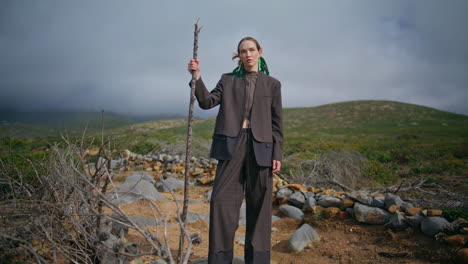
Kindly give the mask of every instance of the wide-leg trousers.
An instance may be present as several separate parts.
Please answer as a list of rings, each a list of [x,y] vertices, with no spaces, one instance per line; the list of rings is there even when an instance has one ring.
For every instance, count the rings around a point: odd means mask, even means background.
[[[253,138],[251,128],[242,129],[238,137],[237,145],[231,160],[219,161],[211,197],[210,212],[209,245],[208,264],[217,264],[232,263],[233,255],[233,247],[235,232],[238,227],[240,209],[245,191],[246,205],[246,229],[244,253],[245,263],[266,264],[270,262],[272,195],[272,174],[271,167],[262,167],[257,165],[252,143]]]

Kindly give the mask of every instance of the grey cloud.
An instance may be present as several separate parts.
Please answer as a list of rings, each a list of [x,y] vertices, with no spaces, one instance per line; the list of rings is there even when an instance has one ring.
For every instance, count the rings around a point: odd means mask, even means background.
[[[1,1],[0,6],[0,105],[22,108],[103,108],[114,111],[141,113],[187,113],[189,77],[185,66],[192,53],[193,24],[198,16],[204,26],[200,36],[199,58],[202,62],[202,76],[208,87],[214,87],[221,73],[231,71],[236,65],[230,59],[239,39],[247,35],[255,36],[261,43],[273,76],[282,81],[284,107],[311,106],[339,101],[363,99],[388,99],[420,104],[468,114],[467,100],[468,44],[467,19],[464,10],[468,10],[468,1],[343,1],[339,3],[327,1],[238,1],[231,3],[216,1],[179,2],[175,1],[44,1]],[[203,111],[196,109],[197,115],[214,115],[217,110]]]

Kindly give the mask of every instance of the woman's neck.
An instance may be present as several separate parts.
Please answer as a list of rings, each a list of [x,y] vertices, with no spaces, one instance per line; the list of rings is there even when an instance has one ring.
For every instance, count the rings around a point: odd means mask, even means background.
[[[245,67],[245,66],[244,64],[244,69],[248,72],[258,72],[258,65],[257,65],[250,67]]]

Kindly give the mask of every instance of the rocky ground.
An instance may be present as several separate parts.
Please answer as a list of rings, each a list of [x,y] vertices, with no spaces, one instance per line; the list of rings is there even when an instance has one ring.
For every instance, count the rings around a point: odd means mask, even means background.
[[[277,199],[275,203],[273,213],[274,217],[272,235],[272,263],[403,263],[461,263],[457,257],[457,251],[461,248],[448,245],[446,241],[438,241],[432,237],[423,234],[420,230],[409,227],[399,231],[394,231],[387,229],[382,225],[371,225],[357,221],[356,219],[345,214],[335,214],[327,218],[322,214],[317,214],[312,210],[305,210],[304,216],[297,219],[285,216],[280,210],[278,204],[285,200]],[[209,203],[207,194],[212,187],[208,185],[190,185],[189,223],[188,228],[189,233],[197,233],[201,239],[201,243],[193,246],[190,261],[194,263],[204,263],[208,252],[208,225]],[[136,221],[155,234],[163,237],[163,227],[154,220],[154,212],[147,201],[125,197],[118,197],[125,200],[122,204],[121,208]],[[164,187],[160,185],[158,194],[165,198],[155,200],[163,215],[168,216],[168,237],[172,250],[177,248],[179,236],[179,230],[176,218],[176,207],[171,194],[162,192]],[[309,225],[317,232],[318,240],[312,243],[307,242],[299,252],[293,252],[289,243],[292,235],[305,224]],[[154,186],[158,186],[159,174],[151,171],[128,171],[120,173],[116,180],[116,191],[124,183],[129,176],[139,175],[153,181]],[[246,231],[241,219],[240,226],[236,233],[234,254],[242,259],[243,253],[243,236]],[[130,231],[125,238],[130,242],[137,242],[142,246],[140,250],[144,251],[149,248],[141,235],[134,231]],[[154,256],[145,256],[131,261],[135,263],[159,263]],[[182,188],[174,186],[174,193],[177,200],[183,200]],[[466,235],[461,242],[466,244]],[[238,259],[237,263],[244,263]]]

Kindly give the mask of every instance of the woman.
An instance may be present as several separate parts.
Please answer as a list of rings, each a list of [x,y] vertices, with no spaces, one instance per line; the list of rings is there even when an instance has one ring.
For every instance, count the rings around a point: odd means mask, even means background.
[[[195,72],[196,86],[195,94],[200,107],[205,110],[220,105],[216,121],[210,156],[219,160],[210,205],[210,221],[208,262],[212,264],[227,263],[232,263],[234,234],[238,226],[239,213],[245,190],[246,204],[246,232],[244,253],[245,257],[245,263],[270,263],[270,253],[272,190],[272,173],[280,171],[281,166],[283,138],[282,127],[282,114],[281,85],[279,81],[269,76],[268,68],[265,61],[262,57],[262,49],[257,41],[251,37],[241,39],[237,48],[237,53],[232,59],[239,58],[238,67],[231,73],[223,74],[216,87],[209,93],[200,76],[200,64],[198,60],[190,60],[188,67],[189,72]]]

